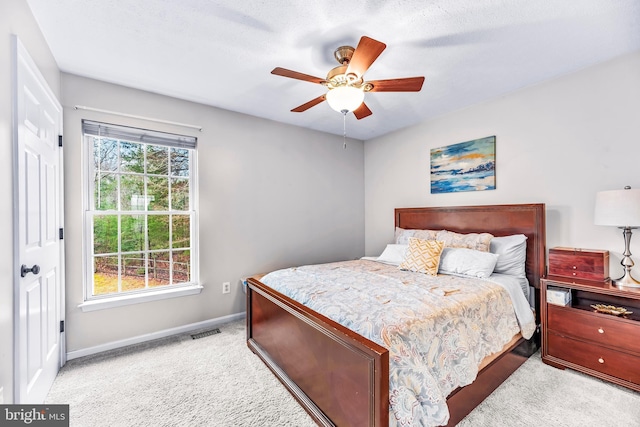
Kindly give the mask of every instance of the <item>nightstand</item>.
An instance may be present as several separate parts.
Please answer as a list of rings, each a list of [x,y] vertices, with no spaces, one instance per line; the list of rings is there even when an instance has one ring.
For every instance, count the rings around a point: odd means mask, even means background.
[[[542,359],[544,363],[561,369],[570,368],[640,392],[640,290],[621,290],[612,285],[610,280],[592,281],[550,276],[541,280]],[[593,304],[605,304],[624,308],[634,313],[622,316],[618,316],[596,312],[591,306]],[[547,289],[552,291],[547,299]]]

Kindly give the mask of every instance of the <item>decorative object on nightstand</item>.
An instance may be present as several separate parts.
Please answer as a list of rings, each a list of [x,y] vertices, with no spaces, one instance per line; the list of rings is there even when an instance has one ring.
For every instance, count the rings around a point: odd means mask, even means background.
[[[571,301],[571,290],[562,288],[547,287],[546,294],[546,299],[547,303],[563,306],[567,306]]]
[[[631,270],[634,265],[629,248],[633,229],[640,227],[640,190],[630,188],[630,186],[626,186],[623,190],[602,191],[597,193],[596,197],[594,221],[595,225],[600,225],[615,226],[622,229],[625,242],[625,248],[621,262],[624,269],[624,274],[621,278],[614,280],[614,284],[618,287],[623,288],[640,288],[640,282],[633,278],[631,274]]]
[[[548,275],[569,279],[574,279],[591,280],[601,282],[609,282],[609,251],[603,250],[586,249],[565,247],[554,247],[549,250],[549,260]]]
[[[617,307],[612,305],[600,304],[592,304],[591,307],[595,309],[597,312],[614,315],[621,316],[633,314],[633,312],[629,311],[623,307]]]

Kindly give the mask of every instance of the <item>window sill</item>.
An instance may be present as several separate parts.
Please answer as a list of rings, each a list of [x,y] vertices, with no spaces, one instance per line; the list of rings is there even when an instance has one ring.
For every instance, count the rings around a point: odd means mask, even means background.
[[[84,312],[88,312],[147,302],[198,294],[203,290],[203,285],[194,284],[177,288],[165,289],[151,292],[147,292],[135,294],[123,295],[86,301],[77,306]]]

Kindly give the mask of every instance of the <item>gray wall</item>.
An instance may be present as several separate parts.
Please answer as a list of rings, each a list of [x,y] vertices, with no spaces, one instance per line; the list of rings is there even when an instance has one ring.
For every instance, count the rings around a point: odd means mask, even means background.
[[[394,207],[473,205],[509,203],[547,203],[547,247],[565,246],[611,250],[612,277],[620,276],[623,270],[619,264],[624,247],[621,231],[613,227],[594,226],[593,221],[595,193],[603,190],[622,189],[626,184],[640,189],[640,51],[632,54],[477,105],[365,143],[365,197],[366,255],[378,255],[393,238],[393,211]],[[496,134],[496,190],[430,195],[430,149]],[[636,260],[640,260],[640,232],[636,232],[631,244]]]
[[[13,181],[12,99],[12,70],[13,66],[11,34],[17,35],[38,66],[56,96],[60,95],[60,75],[57,66],[25,0],[3,0],[0,4],[0,194],[2,194],[4,203],[0,204],[0,244],[0,310],[0,402],[13,403],[13,332],[14,328],[13,315],[13,283],[14,279],[13,222],[12,207]]]
[[[245,308],[244,295],[238,281],[243,276],[295,265],[357,258],[364,254],[364,150],[362,141],[349,140],[345,151],[342,137],[316,132],[219,109],[62,73],[62,87],[65,135],[65,209],[67,332],[67,351],[74,351],[242,312]],[[194,135],[198,138],[198,168],[200,219],[200,276],[204,289],[201,294],[85,313],[76,307],[83,301],[82,258],[83,184],[81,122],[83,118]],[[106,114],[73,109],[78,105],[204,126],[203,132]],[[231,294],[221,294],[222,282],[232,282]]]

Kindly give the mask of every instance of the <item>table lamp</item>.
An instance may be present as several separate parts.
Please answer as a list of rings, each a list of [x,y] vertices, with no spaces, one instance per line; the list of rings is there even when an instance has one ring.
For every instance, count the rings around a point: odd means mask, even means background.
[[[629,247],[633,229],[640,227],[640,190],[626,186],[622,190],[600,191],[596,195],[594,222],[597,225],[615,226],[622,229],[625,243],[625,248],[621,264],[624,268],[624,275],[613,282],[615,286],[619,287],[640,288],[640,282],[633,278],[631,274],[631,270],[634,265]]]

